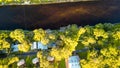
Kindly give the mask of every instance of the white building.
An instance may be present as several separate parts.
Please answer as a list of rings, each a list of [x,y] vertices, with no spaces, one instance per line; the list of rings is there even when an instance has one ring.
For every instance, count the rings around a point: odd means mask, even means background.
[[[66,68],[81,68],[79,62],[80,64],[80,60],[79,56],[73,56],[69,57],[66,61]]]
[[[38,49],[37,46],[37,42],[33,42],[31,48],[31,50]]]
[[[39,49],[44,50],[48,49],[48,46],[47,45],[43,45],[41,42],[33,42],[32,47],[31,45],[31,50]]]

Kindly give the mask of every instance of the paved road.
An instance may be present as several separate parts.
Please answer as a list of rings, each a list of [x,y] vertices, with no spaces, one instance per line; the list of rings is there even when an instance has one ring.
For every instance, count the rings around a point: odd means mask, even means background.
[[[26,53],[16,55],[19,56],[29,56],[36,55],[38,53],[36,52],[28,52]]]
[[[16,55],[18,56],[29,56],[36,55],[38,51],[33,51],[29,52]],[[82,48],[84,49],[74,51],[74,53],[85,52],[90,48]]]

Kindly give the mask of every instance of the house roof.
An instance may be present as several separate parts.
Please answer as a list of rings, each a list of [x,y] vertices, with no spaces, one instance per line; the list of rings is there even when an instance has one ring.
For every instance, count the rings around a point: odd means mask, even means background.
[[[80,64],[79,60],[80,60],[79,56],[76,55],[74,56],[69,57],[68,62],[68,68],[81,68],[79,62]]]
[[[40,42],[33,42],[32,47],[31,45],[31,49],[42,49],[40,50],[48,49],[48,46],[46,45],[44,45]]]
[[[54,57],[50,56],[48,56],[47,59],[49,61],[54,61]]]
[[[79,62],[80,59],[79,56],[71,56],[70,58],[69,56],[68,62],[70,63],[74,63]]]

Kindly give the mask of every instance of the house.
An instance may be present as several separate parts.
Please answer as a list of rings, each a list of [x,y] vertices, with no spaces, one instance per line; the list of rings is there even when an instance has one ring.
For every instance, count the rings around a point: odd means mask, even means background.
[[[33,42],[31,47],[31,51],[32,50],[38,49],[38,46],[37,48],[38,44],[37,42]]]
[[[51,56],[48,56],[47,59],[49,62],[53,62],[55,58]]]
[[[18,46],[18,44],[12,44],[11,49],[12,47],[12,52],[16,52],[19,51]]]
[[[39,58],[34,58],[32,61],[33,64],[35,64],[39,63]]]
[[[80,59],[79,56],[76,55],[74,56],[69,57],[66,61],[66,68],[81,68],[80,64],[78,63],[80,63]]]
[[[32,62],[35,66],[35,68],[39,68],[40,64],[39,62],[39,58],[34,58],[32,61]]]
[[[21,59],[17,64],[18,67],[23,66],[23,68],[25,64],[25,60],[23,59]]]
[[[48,46],[47,45],[43,45],[41,42],[33,42],[32,47],[31,45],[31,50],[39,49],[44,50],[48,49]]]
[[[40,42],[38,42],[38,49],[45,50],[49,49],[48,48],[48,46],[46,45],[44,45]]]

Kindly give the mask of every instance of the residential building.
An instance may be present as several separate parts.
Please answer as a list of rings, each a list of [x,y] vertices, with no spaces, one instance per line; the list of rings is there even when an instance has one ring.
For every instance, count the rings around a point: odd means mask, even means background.
[[[66,61],[66,68],[81,68],[80,64],[80,60],[79,56],[75,55],[76,56],[70,56]]]

